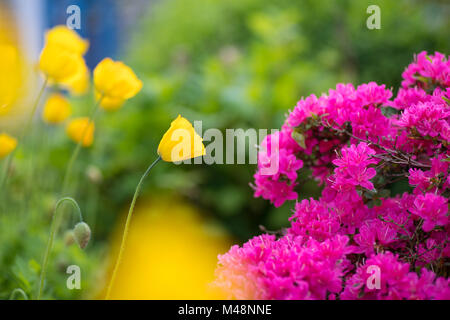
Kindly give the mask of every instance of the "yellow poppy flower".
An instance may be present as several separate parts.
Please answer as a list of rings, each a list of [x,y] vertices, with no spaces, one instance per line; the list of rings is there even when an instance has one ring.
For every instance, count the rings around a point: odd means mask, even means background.
[[[177,162],[205,155],[205,149],[202,138],[196,133],[191,123],[186,119],[178,115],[178,117],[172,122],[170,127],[162,138],[158,147],[158,153],[164,161],[171,162]]]
[[[14,138],[4,133],[0,134],[0,159],[1,159],[5,157],[13,151],[17,146],[17,139]]]
[[[83,64],[77,71],[74,76],[71,77],[63,81],[62,84],[64,87],[68,89],[71,94],[76,96],[80,96],[84,94],[88,91],[90,83],[90,77],[89,70],[85,64]]]
[[[88,41],[83,39],[73,30],[64,25],[58,25],[47,31],[45,37],[46,45],[51,46],[58,46],[65,50],[75,53],[81,56],[85,54],[88,49],[89,45]]]
[[[51,124],[57,124],[62,122],[70,116],[71,112],[71,107],[68,100],[64,96],[60,94],[53,94],[48,98],[46,103],[44,107],[43,116],[44,121]]]
[[[83,139],[82,146],[87,147],[91,146],[93,142],[94,136],[95,126],[93,122],[90,122],[88,117],[83,117],[72,120],[69,124],[66,129],[67,134],[74,142],[79,143]],[[84,140],[83,137],[84,135]]]
[[[100,103],[100,107],[105,110],[108,111],[115,111],[121,108],[125,101],[125,100],[118,98],[104,96],[103,99],[101,94],[95,91],[95,95],[97,100],[101,99]]]
[[[0,43],[0,116],[8,114],[11,108],[23,92],[24,82],[23,63],[19,53],[19,50],[13,45],[5,43]]]
[[[59,46],[46,45],[41,53],[39,65],[40,70],[46,75],[51,82],[62,83],[69,80],[77,74],[86,68],[84,60],[81,55],[66,50],[62,50]]]
[[[137,78],[132,69],[123,63],[118,61],[116,62],[109,58],[105,58],[98,64],[94,70],[94,84],[97,91],[104,97],[106,97],[125,100],[134,97],[142,88],[142,81]]]

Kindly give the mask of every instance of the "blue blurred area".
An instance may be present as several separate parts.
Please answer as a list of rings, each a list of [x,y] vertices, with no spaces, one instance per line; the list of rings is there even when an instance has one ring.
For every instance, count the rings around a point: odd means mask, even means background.
[[[90,48],[86,56],[86,61],[91,70],[105,55],[116,59],[119,51],[118,44],[119,32],[121,24],[121,19],[119,18],[118,11],[117,1],[113,0],[45,0],[45,11],[44,24],[46,29],[50,28],[56,25],[65,24],[70,14],[67,13],[67,8],[72,5],[78,5],[81,13],[81,29],[76,31],[80,33],[83,37],[89,39],[90,43]]]

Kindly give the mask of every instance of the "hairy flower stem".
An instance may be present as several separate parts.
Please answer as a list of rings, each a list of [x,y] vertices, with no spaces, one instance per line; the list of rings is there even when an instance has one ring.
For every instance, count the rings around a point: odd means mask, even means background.
[[[56,216],[58,209],[64,202],[68,202],[72,204],[76,210],[79,215],[80,222],[83,222],[83,218],[82,215],[81,210],[77,202],[73,198],[65,197],[58,200],[55,206],[52,217],[50,234],[49,238],[45,252],[41,268],[41,273],[40,277],[39,288],[37,296],[37,300],[41,299],[43,289],[49,257],[53,244],[54,239],[57,232],[57,221]]]
[[[22,295],[24,301],[25,300],[29,300],[27,294],[20,288],[15,288],[11,293],[9,300],[15,300],[15,298],[18,294]]]
[[[117,273],[122,257],[124,250],[129,229],[130,222],[133,214],[135,205],[144,181],[150,172],[153,167],[161,160],[161,156],[158,157],[147,169],[141,178],[137,186],[130,206],[125,225],[118,256],[114,268],[107,290],[106,297],[105,295],[105,300],[109,299],[111,292]]]
[[[48,82],[48,78],[46,77],[36,99],[32,107],[31,112],[29,116],[22,132],[18,140],[18,144],[12,153],[8,156],[6,165],[0,181],[0,189],[2,189],[7,182],[9,175],[13,159],[16,152],[20,144],[23,140],[27,134],[30,129],[34,116],[37,110],[38,106],[46,87]]]
[[[66,168],[66,170],[64,176],[62,187],[62,196],[64,196],[67,191],[69,183],[69,179],[72,171],[73,170],[73,166],[81,150],[82,145],[86,135],[88,131],[89,125],[95,121],[97,115],[100,108],[100,104],[103,98],[103,95],[97,102],[94,107],[88,119],[88,123],[82,133],[81,138],[73,152]]]

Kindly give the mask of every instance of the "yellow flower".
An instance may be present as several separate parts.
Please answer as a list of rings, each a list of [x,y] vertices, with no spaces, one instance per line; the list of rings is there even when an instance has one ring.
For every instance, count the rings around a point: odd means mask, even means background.
[[[105,58],[98,64],[94,70],[94,84],[96,89],[102,96],[117,99],[125,100],[134,97],[142,88],[142,82],[137,78],[132,69],[121,62],[116,62],[109,58]]]
[[[89,46],[89,42],[83,39],[74,31],[63,25],[58,25],[48,31],[47,32],[45,37],[46,41],[46,46],[57,46],[64,50],[77,54],[81,56],[85,54]]]
[[[178,115],[178,117],[172,122],[170,127],[161,140],[158,149],[158,153],[164,161],[171,162],[176,162],[197,157],[200,156],[205,155],[205,149],[202,138],[196,133],[191,123],[186,119]]]
[[[17,139],[14,138],[4,133],[3,133],[1,134],[0,135],[0,159],[4,158],[5,157],[9,154],[16,148],[17,144]]]
[[[62,83],[69,80],[80,72],[86,69],[85,62],[81,55],[66,50],[62,50],[59,46],[46,45],[41,53],[39,65],[40,70],[46,75],[51,82]]]
[[[100,103],[100,107],[105,110],[108,111],[113,111],[117,110],[122,107],[123,103],[124,105],[125,100],[118,98],[110,97],[106,96],[102,98],[102,95],[96,91],[95,96],[96,94],[96,100],[101,99]]]
[[[69,102],[63,95],[59,94],[52,94],[48,99],[44,107],[43,116],[44,121],[51,124],[57,124],[62,122],[68,118],[71,113],[71,108]]]
[[[80,96],[84,94],[88,91],[90,82],[90,77],[89,70],[85,64],[83,64],[83,66],[77,70],[76,74],[73,76],[67,79],[62,82],[62,85],[69,90],[71,94],[76,96]]]
[[[226,252],[233,243],[231,238],[220,227],[204,219],[202,213],[195,207],[176,198],[158,195],[157,197],[140,200],[131,224],[123,257],[110,298],[117,299],[225,299],[226,295],[218,288],[211,285],[214,280],[214,273],[217,263],[217,255]],[[116,257],[122,234],[122,226],[118,225],[117,231],[113,233],[111,248],[111,257]],[[104,298],[102,292],[98,292],[93,298],[99,299]]]
[[[92,145],[94,136],[95,126],[93,122],[90,122],[88,117],[82,117],[73,120],[69,123],[66,129],[67,134],[74,142],[79,143],[83,139],[82,145],[85,147],[88,147]]]
[[[24,82],[23,62],[20,56],[19,51],[16,46],[6,43],[0,43],[0,112],[0,116],[8,114],[13,105],[23,92]]]

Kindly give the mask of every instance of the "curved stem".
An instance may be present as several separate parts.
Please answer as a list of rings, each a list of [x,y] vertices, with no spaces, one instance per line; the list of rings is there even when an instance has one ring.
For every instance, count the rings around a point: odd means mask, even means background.
[[[103,95],[97,102],[94,107],[89,116],[88,120],[88,124],[84,130],[81,136],[81,138],[73,152],[66,168],[66,170],[64,176],[62,187],[62,196],[64,196],[67,191],[69,182],[69,180],[73,167],[74,164],[81,150],[82,144],[88,131],[89,125],[94,122],[96,117],[98,113],[100,104],[103,98]]]
[[[22,132],[19,139],[18,138],[18,143],[19,145],[21,143],[28,132],[40,101],[48,82],[48,78],[46,77],[31,110],[31,112],[29,116]],[[11,167],[14,156],[18,148],[18,145],[17,145],[13,152],[9,155],[7,161],[5,169],[0,181],[0,189],[3,189],[2,188],[7,181]]]
[[[79,215],[80,222],[84,221],[83,220],[81,210],[77,202],[73,198],[65,197],[58,200],[56,204],[54,209],[52,218],[50,235],[44,256],[41,268],[41,273],[40,277],[39,288],[37,296],[38,301],[41,297],[43,288],[49,256],[53,245],[54,238],[56,234],[57,230],[56,215],[57,211],[61,204],[67,201],[73,205]]]
[[[17,295],[18,294],[22,295],[24,301],[25,300],[29,300],[27,295],[21,288],[18,288],[14,289],[11,293],[9,300],[15,300],[15,298]]]
[[[159,155],[158,157],[147,169],[141,178],[136,188],[129,210],[126,221],[119,251],[118,257],[115,264],[111,279],[108,286],[106,295],[105,300],[109,299],[111,292],[117,273],[122,257],[124,250],[129,229],[130,222],[131,220],[135,205],[144,181],[153,167],[162,159]]]

